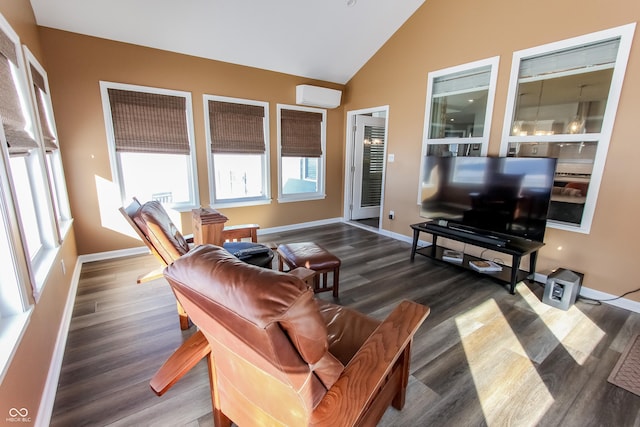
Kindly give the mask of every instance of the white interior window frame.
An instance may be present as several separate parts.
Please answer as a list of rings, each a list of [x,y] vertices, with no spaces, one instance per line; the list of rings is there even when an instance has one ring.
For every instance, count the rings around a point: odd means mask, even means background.
[[[265,101],[252,100],[240,98],[203,94],[207,155],[208,176],[210,205],[215,208],[225,208],[251,206],[267,204],[271,204],[271,176],[270,163],[269,103]],[[215,101],[233,103],[244,105],[258,106],[264,109],[263,127],[265,148],[265,152],[263,156],[263,174],[262,178],[263,192],[263,197],[252,197],[218,200],[215,196],[215,172],[213,154],[211,151],[211,133],[209,119],[209,101]]]
[[[455,66],[435,71],[429,72],[427,78],[427,90],[425,102],[425,110],[421,151],[420,174],[420,185],[424,178],[423,173],[425,156],[427,155],[429,146],[433,145],[458,143],[467,144],[480,144],[480,156],[487,156],[493,111],[494,107],[497,78],[500,56],[492,57]],[[487,66],[490,66],[490,79],[487,96],[487,101],[483,132],[483,136],[457,139],[451,138],[430,138],[431,124],[431,115],[433,95],[433,88],[435,79],[448,75]],[[420,188],[418,188],[417,200],[417,204],[420,205],[422,201]]]
[[[31,291],[35,302],[39,301],[48,277],[58,253],[61,241],[58,232],[56,217],[49,185],[49,176],[47,172],[45,153],[39,128],[37,124],[37,109],[33,102],[32,93],[28,86],[31,82],[24,53],[18,35],[13,31],[8,23],[3,20],[0,24],[5,32],[11,39],[15,45],[18,66],[14,75],[16,87],[27,125],[25,130],[32,135],[38,146],[30,151],[24,158],[34,205],[40,243],[38,250],[34,253],[30,253],[27,247],[26,227],[23,223],[15,187],[14,177],[11,171],[10,157],[7,150],[5,167],[8,172],[8,186],[11,190],[12,205],[17,215],[17,227],[20,231],[23,253],[26,259],[28,274],[22,276],[31,286]],[[22,209],[31,209],[31,207],[22,207]]]
[[[185,98],[185,102],[187,119],[187,133],[189,140],[190,153],[189,156],[190,175],[188,179],[190,199],[187,203],[175,203],[170,205],[171,209],[180,212],[186,212],[199,207],[200,205],[198,181],[197,159],[195,143],[192,100],[190,92],[145,86],[122,83],[105,81],[99,81],[109,154],[113,182],[119,190],[121,202],[123,206],[131,202],[126,197],[120,162],[115,146],[114,130],[108,93],[108,89],[114,89],[173,96]]]
[[[327,115],[327,110],[319,108],[299,106],[300,105],[277,104],[277,148],[278,170],[278,203],[284,203],[326,199],[325,187],[326,183],[326,137]],[[317,172],[318,188],[316,192],[298,193],[290,195],[283,194],[282,169],[281,140],[281,112],[283,109],[288,110],[293,110],[310,112],[322,114],[321,137],[321,142],[322,156],[318,158],[319,162]]]
[[[44,124],[40,122],[39,114],[34,115],[38,125],[41,141],[43,141],[42,130],[43,126],[50,124],[52,133],[56,138],[58,149],[52,153],[45,153],[45,166],[49,187],[50,197],[56,199],[59,212],[58,211],[59,218],[54,215],[59,242],[62,242],[70,230],[73,219],[71,213],[60,149],[60,144],[58,136],[52,104],[47,72],[27,46],[23,46],[29,79],[29,86],[33,105],[37,110],[35,97],[39,94],[34,90],[33,78],[31,71],[31,66],[37,70],[43,78],[46,90],[44,107],[46,108],[46,113],[50,119],[50,123]],[[51,160],[51,164],[48,163],[47,159]]]
[[[4,241],[9,253],[9,257],[3,257],[3,272],[0,278],[2,285],[0,289],[0,383],[2,382],[30,319],[36,297],[32,283],[34,283],[33,270],[24,243],[20,220],[11,188],[11,177],[9,171],[9,155],[4,132],[4,128],[0,125],[0,161],[3,165],[0,169],[0,219],[6,232],[0,236]],[[18,59],[24,67],[24,62],[19,37],[1,13],[0,15],[0,28],[14,42]]]
[[[500,150],[500,156],[507,156],[510,142],[546,142],[597,141],[597,148],[584,208],[581,224],[576,226],[553,220],[547,220],[547,227],[556,229],[589,234],[596,208],[597,200],[620,97],[636,25],[636,23],[624,25],[531,48],[514,52],[508,90]],[[515,111],[515,103],[518,89],[520,64],[523,59],[554,52],[578,47],[607,40],[619,37],[620,41],[600,133],[578,134],[515,136],[510,135]]]

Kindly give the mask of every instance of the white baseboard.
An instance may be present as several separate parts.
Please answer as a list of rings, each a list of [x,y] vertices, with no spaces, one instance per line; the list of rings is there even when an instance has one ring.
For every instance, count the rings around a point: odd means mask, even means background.
[[[91,254],[79,255],[78,258],[81,264],[87,262],[98,261],[123,257],[136,255],[149,254],[150,252],[149,248],[145,246],[140,247],[118,250],[96,253]]]
[[[35,423],[36,427],[45,427],[49,425],[53,409],[57,387],[62,365],[63,357],[68,335],[82,264],[88,262],[149,253],[149,249],[145,247],[133,248],[77,256],[79,257],[75,266],[65,307],[57,338],[56,343],[40,405]],[[257,230],[259,234],[275,233],[342,222],[346,224],[373,232],[411,244],[413,239],[408,236],[382,229],[377,229],[369,227],[364,227],[341,218],[330,219]],[[602,302],[634,312],[640,313],[640,303],[623,298]],[[616,296],[582,286],[580,296],[596,300],[604,300],[616,298]],[[535,280],[542,283],[546,282],[546,275],[535,273]],[[426,247],[431,243],[420,240],[419,244]]]
[[[58,333],[43,392],[35,423],[35,427],[49,427],[52,414],[60,374],[71,320],[82,266],[82,263],[78,257],[73,273]]]
[[[580,296],[585,298],[603,302],[604,303],[638,313],[640,313],[640,302],[635,301],[624,298],[620,298],[616,295],[610,294],[582,286],[580,292]],[[412,244],[413,240],[411,237],[381,229],[376,229],[372,227],[361,226],[360,224],[344,220],[344,222],[349,225],[359,228],[362,228],[386,236]],[[541,283],[546,283],[547,274],[535,273],[534,278],[535,281]],[[421,246],[430,246],[432,243],[419,240],[418,244]]]
[[[343,222],[342,218],[332,218],[324,220],[312,221],[303,223],[299,223],[290,225],[258,229],[258,235],[276,233],[296,230],[306,228],[319,226],[333,224]]]

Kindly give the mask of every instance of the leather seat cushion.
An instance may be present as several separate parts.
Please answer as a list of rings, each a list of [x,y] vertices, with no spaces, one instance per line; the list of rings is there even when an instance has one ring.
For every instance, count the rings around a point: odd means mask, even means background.
[[[321,300],[317,300],[320,313],[324,320],[327,330],[327,337],[329,345],[329,352],[346,366],[355,354],[362,346],[366,340],[380,324],[378,320],[350,308],[327,302]]]
[[[288,262],[292,267],[304,267],[315,271],[328,270],[332,270],[338,268],[341,263],[340,259],[316,243],[310,242],[303,242],[299,243],[293,243],[283,244],[278,246],[278,251]]]

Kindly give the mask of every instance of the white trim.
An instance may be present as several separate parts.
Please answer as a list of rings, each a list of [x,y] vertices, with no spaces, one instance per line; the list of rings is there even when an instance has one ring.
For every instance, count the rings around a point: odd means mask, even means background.
[[[558,229],[589,234],[595,212],[599,190],[601,182],[618,106],[636,24],[632,23],[621,26],[514,52],[513,57],[504,118],[500,151],[500,156],[507,156],[509,142],[546,142],[572,141],[580,137],[584,140],[594,140],[598,142],[581,223],[578,227],[551,220],[547,222],[547,227]],[[539,136],[515,137],[510,135],[515,109],[515,99],[518,89],[520,64],[522,59],[539,55],[572,48],[613,38],[620,38],[620,41],[600,133],[571,136],[556,136],[543,138]]]
[[[307,228],[339,223],[343,222],[342,218],[331,218],[327,219],[307,222],[303,223],[292,224],[284,226],[273,227],[269,228],[262,228],[258,230],[258,235],[264,234],[277,233]]]
[[[78,257],[71,280],[70,286],[55,344],[53,353],[49,367],[48,373],[35,422],[35,426],[40,426],[44,427],[49,426],[53,410],[65,349],[77,291],[82,265],[79,257]]]
[[[141,246],[141,247],[118,250],[95,253],[91,254],[79,255],[78,258],[82,263],[105,260],[137,255],[149,254],[151,252],[147,246]]]
[[[429,72],[427,78],[427,91],[425,101],[425,110],[423,126],[423,134],[421,147],[420,168],[420,173],[417,197],[417,204],[421,205],[421,186],[424,178],[423,175],[424,162],[428,149],[428,145],[443,144],[480,144],[480,156],[487,156],[493,112],[494,108],[497,79],[500,57],[495,56],[490,58],[467,63],[435,71]],[[487,96],[483,133],[481,137],[462,138],[454,139],[430,138],[431,119],[430,121],[433,92],[433,84],[435,79],[442,76],[472,69],[485,67],[490,66],[490,79]]]
[[[206,143],[206,149],[208,172],[209,193],[210,205],[215,208],[226,208],[267,204],[271,203],[270,136],[270,127],[269,102],[231,97],[205,94],[203,96]],[[243,105],[249,105],[262,107],[264,111],[263,126],[265,149],[262,164],[263,168],[262,185],[263,197],[240,198],[217,201],[215,197],[215,174],[213,158],[213,154],[211,151],[211,142],[209,101],[216,101],[232,103]]]
[[[345,174],[344,177],[343,220],[348,222],[351,217],[351,211],[350,206],[353,202],[352,169],[354,165],[354,156],[355,134],[354,130],[355,124],[355,116],[383,112],[385,120],[385,129],[384,160],[382,175],[382,189],[380,198],[379,227],[381,227],[384,214],[384,205],[387,162],[387,157],[389,142],[388,134],[390,110],[389,105],[384,105],[380,106],[356,110],[348,111],[346,121],[346,144],[344,156],[345,160],[344,167]]]
[[[323,199],[326,197],[325,189],[326,177],[326,161],[327,157],[326,148],[327,118],[327,110],[319,108],[305,107],[297,105],[277,104],[276,109],[277,114],[276,118],[277,124],[277,155],[278,203],[305,201]],[[318,191],[311,193],[299,193],[288,195],[282,195],[282,168],[281,145],[281,109],[312,112],[322,114],[321,137],[321,142],[322,156],[318,158],[317,178],[318,184]]]
[[[33,304],[26,311],[10,316],[2,317],[2,325],[0,328],[0,384],[2,383],[20,342],[29,323],[33,309]]]
[[[185,209],[192,209],[200,206],[197,165],[197,161],[193,114],[192,98],[190,92],[137,85],[104,81],[99,81],[100,89],[109,155],[112,177],[113,181],[120,192],[122,205],[126,205],[127,201],[125,195],[124,182],[122,182],[122,172],[120,163],[115,149],[114,130],[108,93],[108,89],[114,89],[172,96],[185,98],[185,106],[187,118],[187,132],[189,140],[189,147],[190,151],[189,158],[191,173],[189,179],[189,186],[190,198],[189,203],[175,204],[171,207],[176,210]]]
[[[51,98],[47,72],[37,59],[25,44],[23,47],[27,68],[27,72],[30,82],[30,93],[32,96],[32,103],[36,112],[35,117],[36,121],[40,124],[38,128],[41,133],[41,141],[45,141],[42,135],[42,128],[45,126],[51,126],[51,131],[57,140],[58,149],[51,153],[44,152],[44,163],[43,167],[47,173],[46,177],[50,196],[53,215],[51,219],[54,223],[58,239],[58,245],[62,244],[64,238],[72,220],[68,195],[61,155],[59,140]],[[44,80],[46,101],[44,106],[49,120],[47,123],[41,123],[40,115],[38,111],[36,98],[38,94],[34,87],[31,67],[41,74]],[[55,211],[55,205],[58,209],[58,212]],[[51,164],[46,160],[50,158]]]

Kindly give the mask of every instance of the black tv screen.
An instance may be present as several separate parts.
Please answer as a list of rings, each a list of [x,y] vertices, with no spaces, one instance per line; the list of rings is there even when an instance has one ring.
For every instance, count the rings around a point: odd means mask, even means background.
[[[556,159],[552,158],[478,157],[448,157],[426,156],[423,168],[423,178],[421,184],[421,216],[430,219],[444,219],[454,224],[458,224],[485,231],[507,234],[542,242],[545,234],[547,215],[554,178],[556,163]]]

